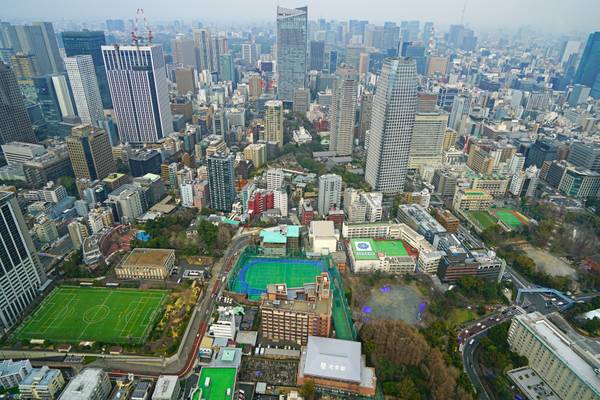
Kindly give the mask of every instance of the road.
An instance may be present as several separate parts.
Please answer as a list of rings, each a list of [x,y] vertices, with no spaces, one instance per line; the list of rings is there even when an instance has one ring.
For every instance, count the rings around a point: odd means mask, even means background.
[[[220,296],[223,289],[226,285],[226,276],[240,250],[244,248],[249,242],[251,233],[242,233],[234,236],[224,255],[213,267],[212,276],[207,285],[207,290],[199,300],[190,320],[189,334],[185,337],[180,345],[181,350],[180,357],[169,363],[163,360],[163,365],[151,364],[145,364],[107,359],[100,359],[94,362],[93,366],[111,370],[111,376],[122,376],[131,373],[139,376],[154,377],[165,374],[177,375],[181,378],[185,378],[193,369],[196,363],[198,347],[208,327],[208,321],[214,310],[216,298]]]
[[[475,352],[480,341],[487,333],[490,328],[496,325],[501,324],[509,320],[514,316],[526,312],[519,307],[513,306],[487,316],[483,319],[474,322],[469,326],[461,330],[458,335],[458,340],[462,347],[463,363],[464,369],[475,389],[480,399],[487,400],[491,398],[486,391],[477,372],[477,363],[475,359]]]

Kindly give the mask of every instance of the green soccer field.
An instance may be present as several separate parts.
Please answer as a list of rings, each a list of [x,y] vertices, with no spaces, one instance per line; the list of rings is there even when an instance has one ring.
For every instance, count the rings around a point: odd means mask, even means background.
[[[476,222],[484,230],[491,226],[495,225],[497,223],[497,219],[486,211],[470,211],[469,214],[470,218]]]
[[[43,339],[54,342],[76,343],[82,341],[99,341],[104,343],[125,344],[142,344],[149,333],[161,310],[163,302],[167,295],[166,291],[151,291],[81,287],[60,287],[53,290],[30,317],[23,324],[17,331],[15,336],[17,340]]]

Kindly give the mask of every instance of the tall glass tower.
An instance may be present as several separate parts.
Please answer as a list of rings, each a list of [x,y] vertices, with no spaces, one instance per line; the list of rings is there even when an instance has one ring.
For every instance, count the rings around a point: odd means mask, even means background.
[[[299,8],[291,9],[280,7],[277,8],[277,45],[278,99],[286,101],[292,101],[295,88],[304,88],[306,83],[307,53],[307,6]]]
[[[595,98],[600,98],[600,32],[595,32],[590,34],[587,43],[583,52],[581,60],[575,76],[575,83],[581,84],[592,88],[591,96]]]
[[[408,58],[388,58],[384,61],[374,97],[370,130],[368,137],[368,145],[365,175],[367,181],[375,190],[388,194],[402,193],[406,176],[416,111],[417,77],[416,64],[415,60]]]

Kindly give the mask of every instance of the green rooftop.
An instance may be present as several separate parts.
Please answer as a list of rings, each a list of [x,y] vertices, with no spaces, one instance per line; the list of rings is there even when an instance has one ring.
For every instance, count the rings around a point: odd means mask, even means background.
[[[381,253],[388,257],[399,257],[408,256],[408,252],[401,240],[375,240],[368,238],[358,238],[350,240],[352,252],[357,260],[374,260],[378,259],[378,254]]]
[[[198,400],[202,399],[207,400],[229,400],[233,399],[235,387],[235,381],[237,372],[235,368],[203,367],[198,382],[198,387],[191,398],[194,400]],[[209,377],[208,385],[205,385],[207,381]]]
[[[271,229],[265,230],[261,230],[260,236],[265,243],[285,244],[287,242],[287,238],[299,238],[299,226],[293,225],[285,225],[276,230]]]

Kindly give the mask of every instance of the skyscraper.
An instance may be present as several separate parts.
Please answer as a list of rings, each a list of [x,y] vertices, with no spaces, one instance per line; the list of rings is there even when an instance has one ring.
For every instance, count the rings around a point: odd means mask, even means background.
[[[336,71],[333,83],[333,91],[331,111],[330,115],[331,121],[330,150],[335,151],[337,155],[351,155],[353,150],[354,128],[358,88],[358,76],[356,70],[349,66],[345,65],[341,65]]]
[[[319,177],[318,209],[319,213],[326,215],[332,207],[341,207],[342,180],[341,176],[334,174],[326,174]]]
[[[207,157],[207,166],[209,190],[210,202],[212,208],[220,211],[229,212],[235,199],[234,180],[233,155],[226,155],[223,153],[215,153]]]
[[[76,179],[100,180],[117,170],[112,154],[112,150],[108,136],[104,130],[99,128],[95,128],[90,125],[80,125],[73,128],[70,136],[66,138],[67,148]]]
[[[49,74],[62,72],[64,70],[58,49],[55,34],[51,23],[47,22],[39,22],[31,25],[3,26],[3,30],[7,32],[10,39],[10,45],[15,51],[33,55],[36,57],[37,62],[40,74]]]
[[[15,75],[12,70],[5,64],[0,61],[0,145],[14,141],[19,141],[35,143],[37,140],[34,134],[31,121],[26,110],[25,103],[20,91]]]
[[[219,64],[219,77],[221,81],[230,81],[235,82],[235,71],[233,65],[233,59],[231,53],[224,53],[219,56],[220,61]]]
[[[199,71],[205,70],[209,70],[211,72],[215,71],[212,64],[212,51],[211,49],[212,45],[211,34],[209,30],[204,28],[200,29],[194,29],[193,32],[196,56],[196,64]]]
[[[284,137],[283,126],[283,103],[279,100],[270,100],[265,103],[265,135],[264,140],[268,142],[273,142],[277,143],[279,147],[283,146]]]
[[[183,66],[192,67],[197,69],[196,60],[195,48],[193,39],[178,35],[175,39],[171,40],[171,46],[174,64],[182,64]]]
[[[325,47],[325,43],[322,41],[310,41],[310,70],[322,71],[324,63]]]
[[[101,95],[103,108],[112,108],[112,103],[102,53],[101,46],[106,44],[106,39],[103,31],[94,31],[84,30],[82,31],[68,31],[62,32],[61,36],[63,43],[66,56],[71,57],[79,55],[90,55],[93,60],[93,64]]]
[[[575,77],[575,83],[581,84],[592,88],[590,95],[596,99],[600,98],[600,82],[598,78],[600,74],[600,31],[590,34],[581,58]]]
[[[3,331],[13,326],[22,316],[24,311],[35,299],[39,293],[39,288],[46,282],[46,277],[42,269],[27,227],[14,194],[7,192],[0,192],[0,274],[2,278],[0,282],[0,291],[2,295],[2,301],[0,301],[0,327]]]
[[[293,97],[294,89],[305,87],[306,81],[307,53],[307,7],[303,7],[291,9],[277,6],[277,62],[278,82],[277,91],[278,99],[286,101],[292,101]]]
[[[373,98],[373,94],[370,92],[364,91],[361,97],[361,102],[359,120],[360,125],[359,128],[359,142],[364,145],[366,133],[370,128],[372,114]]]
[[[441,164],[444,139],[448,122],[448,114],[441,112],[433,111],[431,112],[421,112],[416,114],[415,118],[415,122],[412,134],[409,161],[409,168],[414,169],[418,168],[422,165],[432,165]]]
[[[366,181],[377,191],[390,194],[401,193],[404,187],[413,129],[415,120],[417,83],[416,64],[414,60],[405,58],[389,58],[384,60],[374,99],[365,174]]]
[[[165,137],[173,131],[164,59],[162,49],[158,44],[147,45],[102,46],[103,53],[114,111],[121,141],[132,143],[154,143]]]
[[[67,71],[77,113],[83,123],[97,126],[101,126],[104,116],[100,92],[95,72],[92,56],[88,55],[78,55],[71,57],[65,57],[64,61]]]

